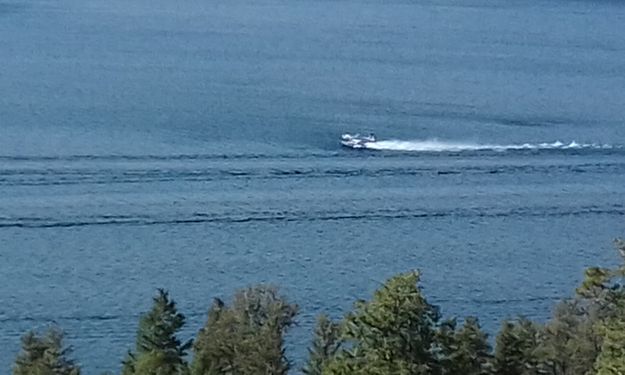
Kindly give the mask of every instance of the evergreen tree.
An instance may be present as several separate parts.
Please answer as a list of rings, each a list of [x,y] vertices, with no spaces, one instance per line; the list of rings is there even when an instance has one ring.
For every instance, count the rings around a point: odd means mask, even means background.
[[[262,285],[245,289],[236,293],[230,308],[217,298],[209,311],[207,323],[199,333],[194,345],[194,358],[192,366],[192,375],[202,375],[235,374],[240,375],[285,375],[291,366],[284,353],[284,334],[293,324],[298,308],[279,295],[276,288]]]
[[[162,289],[158,289],[158,294],[153,300],[152,309],[141,317],[137,334],[135,352],[129,352],[127,358],[123,363],[122,375],[136,374],[141,375],[176,375],[188,373],[188,367],[184,358],[187,351],[191,346],[191,340],[183,344],[176,335],[185,323],[185,316],[178,312],[174,301],[170,299],[168,293]]]
[[[591,285],[595,295],[599,294],[602,298],[600,303],[603,308],[603,320],[597,325],[602,342],[600,353],[597,358],[595,366],[598,375],[625,375],[625,240],[616,240],[615,245],[622,259],[621,265],[615,269],[600,269],[594,273],[600,276],[593,278],[587,275],[584,286]]]
[[[551,320],[543,326],[522,318],[504,322],[497,337],[494,356],[476,318],[468,317],[459,329],[455,320],[440,321],[438,309],[426,301],[419,288],[419,272],[400,274],[390,279],[375,293],[370,301],[359,301],[339,324],[324,316],[319,317],[308,359],[303,371],[307,375],[589,375],[625,375],[625,242],[616,242],[624,264],[615,268],[592,267],[586,270],[584,280],[574,297],[559,304]],[[183,344],[176,336],[185,323],[185,318],[165,291],[159,290],[151,310],[140,318],[134,352],[129,352],[121,372],[125,375],[286,375],[291,366],[284,353],[284,334],[293,324],[298,308],[291,304],[272,287],[260,286],[237,291],[230,307],[217,298],[209,311],[207,321],[193,346],[195,356],[190,370],[185,358],[192,341]],[[43,336],[30,332],[22,337],[22,349],[13,366],[13,375],[80,375],[80,368],[67,358],[70,350],[63,347],[63,334],[58,328],[52,328]]]
[[[531,321],[524,318],[520,318],[515,321],[505,321],[496,339],[496,346],[493,365],[495,373],[501,375],[530,375],[539,373],[539,363],[536,352],[540,342],[540,327]]]
[[[401,375],[434,374],[438,366],[435,350],[436,325],[439,319],[438,309],[425,300],[418,285],[420,275],[416,271],[396,276],[387,281],[384,286],[375,292],[371,301],[362,301],[357,303],[353,312],[349,313],[343,321],[341,338],[345,343],[345,348],[333,358],[323,370],[324,375],[353,374],[394,374]]]
[[[440,323],[436,335],[436,340],[438,362],[439,368],[438,372],[442,374],[452,374],[456,372],[454,367],[453,354],[458,350],[458,343],[456,342],[457,322],[455,318],[445,320]]]
[[[625,374],[625,309],[623,309],[620,317],[615,317],[611,318],[601,326],[600,331],[602,335],[603,341],[600,353],[597,359],[596,364],[597,375],[621,375]]]
[[[449,375],[475,375],[488,374],[490,370],[491,349],[488,340],[487,334],[482,331],[477,319],[473,317],[468,317],[461,328],[456,330],[456,321],[449,321],[441,325],[437,341],[440,348],[440,365],[442,374]]]
[[[339,339],[340,328],[339,324],[335,323],[325,315],[320,315],[318,319],[314,334],[314,338],[312,346],[309,350],[309,358],[302,372],[307,375],[321,375],[323,368],[328,362],[339,350],[341,343]]]
[[[22,337],[22,352],[17,356],[13,370],[13,375],[80,375],[80,369],[73,361],[67,358],[71,350],[63,347],[63,332],[59,329],[55,327],[51,327],[44,335],[40,336],[31,331]]]
[[[591,312],[594,308],[585,301],[578,299],[572,299],[561,302],[557,305],[553,318],[545,324],[541,337],[540,344],[536,353],[542,373],[552,375],[570,375],[585,374],[591,371],[600,347],[600,340],[596,327],[596,319]]]

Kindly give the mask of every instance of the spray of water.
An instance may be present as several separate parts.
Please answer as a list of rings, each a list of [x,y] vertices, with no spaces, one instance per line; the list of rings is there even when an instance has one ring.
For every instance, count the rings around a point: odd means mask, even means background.
[[[586,143],[580,143],[574,142],[565,143],[558,141],[550,143],[534,143],[512,144],[486,144],[463,142],[442,141],[435,139],[429,140],[416,140],[412,141],[392,140],[384,140],[365,143],[364,148],[372,150],[406,151],[421,152],[450,152],[473,151],[497,151],[520,150],[555,150],[559,149],[563,150],[570,149],[612,149],[614,146],[606,144]]]

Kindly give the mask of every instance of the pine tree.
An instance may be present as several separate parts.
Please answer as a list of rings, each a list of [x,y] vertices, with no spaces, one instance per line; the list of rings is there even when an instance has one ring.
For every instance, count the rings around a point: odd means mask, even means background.
[[[176,375],[188,373],[188,367],[184,358],[192,344],[190,340],[184,344],[175,336],[185,324],[185,316],[178,312],[174,301],[170,299],[168,293],[162,289],[158,289],[158,294],[153,300],[152,309],[141,317],[136,339],[135,353],[129,352],[127,357],[123,364],[122,375],[136,374],[141,375]]]
[[[596,367],[596,375],[621,375],[625,374],[625,309],[623,309],[620,317],[613,317],[601,325],[600,330],[603,338],[603,342],[600,353],[597,358]]]
[[[31,331],[22,337],[22,351],[16,359],[13,369],[13,375],[80,375],[80,368],[73,361],[67,358],[71,350],[68,348],[64,348],[63,341],[64,334],[58,327],[51,327],[45,334],[40,336]]]
[[[318,319],[314,334],[314,339],[311,348],[308,349],[309,353],[308,361],[303,369],[303,373],[307,375],[321,375],[323,368],[338,351],[340,347],[341,343],[339,339],[340,328],[338,324],[334,322],[325,315],[320,315]]]
[[[539,345],[540,329],[538,325],[524,318],[520,318],[515,321],[505,321],[496,339],[496,346],[494,360],[494,370],[496,374],[503,375],[530,375],[539,373],[536,352]]]
[[[488,340],[487,334],[482,331],[477,319],[473,317],[467,317],[462,327],[457,331],[455,327],[455,321],[450,321],[442,325],[440,329],[437,341],[441,352],[440,364],[442,374],[449,375],[473,375],[488,374],[490,370],[491,349]]]
[[[345,343],[345,348],[333,358],[323,370],[324,375],[381,374],[414,375],[435,373],[438,366],[435,350],[436,327],[439,317],[438,309],[425,300],[418,285],[419,273],[415,271],[395,276],[386,282],[384,286],[375,292],[371,301],[362,301],[357,303],[353,312],[349,313],[343,321],[341,338]]]
[[[620,375],[625,374],[625,336],[624,332],[625,324],[625,241],[616,239],[615,244],[621,258],[621,266],[614,268],[593,267],[586,270],[583,283],[577,290],[578,297],[586,303],[589,319],[593,324],[593,341],[597,349],[595,352],[596,356],[594,368],[598,375]]]
[[[592,308],[586,301],[578,299],[572,299],[561,302],[557,305],[552,319],[546,323],[542,331],[540,344],[536,353],[542,373],[550,375],[573,375],[590,373],[600,348],[600,338],[598,334],[596,324],[597,320],[591,312]]]
[[[265,374],[270,375],[286,375],[291,366],[285,355],[284,346],[284,334],[294,323],[294,318],[298,310],[297,306],[287,302],[274,287],[261,285],[236,292],[232,305],[228,306],[217,298],[209,311],[207,323],[199,333],[194,345],[194,358],[191,369],[193,375],[209,375],[226,374],[249,375]]]
[[[621,375],[625,374],[625,241],[621,240],[616,240],[615,245],[622,259],[622,263],[618,268],[609,270],[603,269],[601,273],[605,277],[593,280],[595,282],[589,282],[587,277],[586,284],[592,284],[597,289],[602,291],[601,305],[603,314],[601,323],[597,324],[600,337],[602,341],[601,349],[596,361],[595,368],[598,375]]]

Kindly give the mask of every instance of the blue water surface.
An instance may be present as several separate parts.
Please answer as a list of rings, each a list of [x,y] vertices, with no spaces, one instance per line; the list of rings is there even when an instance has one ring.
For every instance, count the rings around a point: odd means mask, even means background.
[[[494,333],[503,318],[519,314],[544,321],[557,300],[571,294],[586,266],[618,262],[610,240],[625,233],[625,4],[617,1],[462,1],[184,0],[0,0],[0,369],[8,373],[24,331],[56,322],[66,330],[75,357],[89,374],[118,369],[125,352],[132,347],[139,314],[147,309],[157,287],[168,288],[190,321],[182,336],[191,337],[201,326],[213,297],[229,298],[235,289],[259,282],[275,283],[302,311],[289,337],[289,356],[300,365],[316,314],[324,311],[338,318],[359,298],[367,298],[385,279],[403,270],[422,269],[424,293],[449,316],[478,315],[487,331]],[[375,132],[380,142],[376,150],[342,150],[338,139],[345,132]]]

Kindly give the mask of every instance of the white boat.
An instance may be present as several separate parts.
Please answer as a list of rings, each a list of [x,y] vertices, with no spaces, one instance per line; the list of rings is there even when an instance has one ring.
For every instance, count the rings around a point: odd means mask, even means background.
[[[354,135],[345,133],[341,137],[341,144],[346,147],[354,149],[361,149],[366,148],[368,144],[376,142],[376,138],[372,133],[366,136],[362,136],[359,134],[354,134]]]

